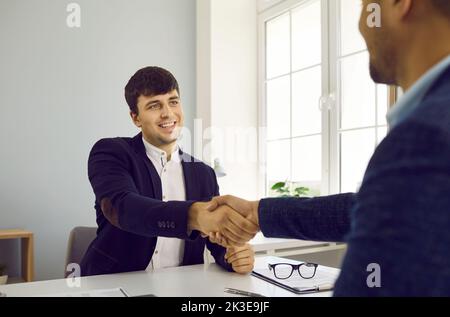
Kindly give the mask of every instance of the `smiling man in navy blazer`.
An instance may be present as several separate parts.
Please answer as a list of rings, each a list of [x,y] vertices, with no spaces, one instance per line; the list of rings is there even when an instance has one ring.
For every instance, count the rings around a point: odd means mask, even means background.
[[[252,248],[244,243],[254,236],[259,228],[227,206],[213,213],[208,210],[212,198],[220,194],[214,170],[183,152],[177,143],[184,120],[178,84],[174,76],[166,70],[158,67],[148,67],[138,71],[130,80],[125,89],[125,95],[133,122],[142,132],[133,138],[123,138],[103,139],[96,143],[90,154],[88,166],[89,179],[96,197],[95,205],[98,227],[97,236],[88,249],[81,263],[81,272],[83,276],[145,270],[203,263],[205,246],[209,249],[216,262],[225,269],[241,273],[250,273],[253,267],[254,255]],[[223,232],[235,246],[226,249],[202,237],[211,232]]]

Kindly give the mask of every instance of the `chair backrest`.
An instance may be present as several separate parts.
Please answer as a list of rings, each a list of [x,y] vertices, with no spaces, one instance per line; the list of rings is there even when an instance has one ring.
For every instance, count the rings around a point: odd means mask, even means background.
[[[66,259],[66,265],[64,269],[65,275],[66,276],[71,273],[66,271],[67,265],[71,263],[75,263],[80,264],[83,257],[86,251],[90,244],[96,237],[96,232],[97,228],[91,227],[76,227],[71,230],[69,237],[68,244]]]

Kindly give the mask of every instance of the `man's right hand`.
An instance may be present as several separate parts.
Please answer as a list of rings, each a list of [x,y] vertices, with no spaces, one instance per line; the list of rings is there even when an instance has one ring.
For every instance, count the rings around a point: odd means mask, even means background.
[[[257,226],[259,232],[259,218],[258,213],[259,205],[259,201],[249,201],[233,196],[226,196],[214,197],[210,206],[210,211],[213,211],[215,207],[222,206],[228,206],[239,213],[244,217],[253,223]]]
[[[188,231],[196,230],[206,235],[212,232],[217,232],[231,245],[241,246],[253,238],[259,230],[259,227],[253,222],[234,210],[230,206],[214,200],[206,203],[194,203],[189,210],[188,219]]]
[[[213,198],[208,207],[208,210],[213,213],[221,207],[226,206],[230,207],[244,217],[254,225],[255,225],[258,231],[260,230],[259,225],[258,211],[259,207],[259,201],[252,202],[232,196],[222,196]],[[209,237],[212,242],[223,246],[227,248],[231,246],[235,245],[233,241],[228,239],[225,235],[221,234],[221,232],[213,231],[211,232],[203,233],[202,236],[205,237]],[[252,238],[255,236],[253,234]],[[250,239],[246,241],[247,243]]]

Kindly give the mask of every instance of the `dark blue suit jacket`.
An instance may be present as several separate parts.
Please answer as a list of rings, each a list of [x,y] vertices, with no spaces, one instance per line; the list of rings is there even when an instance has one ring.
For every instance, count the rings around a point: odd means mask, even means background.
[[[269,199],[261,201],[259,212],[261,228],[265,236],[323,241],[344,241],[348,243],[348,249],[335,290],[335,296],[450,296],[450,69],[446,70],[430,90],[419,107],[408,118],[393,129],[377,149],[370,162],[359,194],[345,194],[328,197],[308,199]],[[367,281],[373,271],[368,266],[373,263],[380,265],[381,288],[369,288]]]
[[[214,171],[210,167],[186,154],[181,151],[187,201],[173,202],[163,202],[161,180],[153,164],[147,157],[141,134],[133,138],[104,139],[95,144],[90,154],[88,165],[88,174],[96,199],[95,206],[98,227],[96,239],[90,245],[81,263],[81,274],[85,276],[145,270],[150,261],[156,245],[157,237],[172,237],[186,240],[182,265],[202,264],[205,244],[218,264],[230,271],[231,267],[224,259],[225,249],[200,237],[198,232],[187,235],[188,210],[194,201],[206,201],[220,194]]]

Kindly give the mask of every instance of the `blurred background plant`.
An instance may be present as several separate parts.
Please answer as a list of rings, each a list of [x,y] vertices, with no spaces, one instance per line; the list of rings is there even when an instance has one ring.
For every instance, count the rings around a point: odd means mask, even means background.
[[[302,186],[299,186],[291,182],[279,182],[275,184],[274,184],[271,189],[277,197],[285,198],[290,197],[298,197],[296,198],[305,197],[309,197],[310,193],[310,189],[306,187]]]

